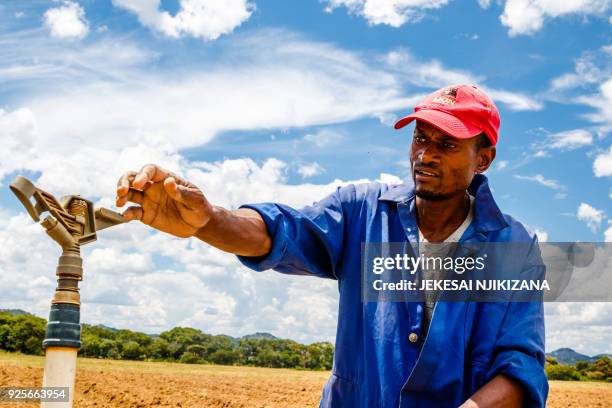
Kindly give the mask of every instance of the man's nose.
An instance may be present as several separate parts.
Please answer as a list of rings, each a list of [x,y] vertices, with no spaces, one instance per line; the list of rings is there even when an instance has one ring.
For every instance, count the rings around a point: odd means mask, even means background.
[[[440,153],[435,143],[429,143],[428,145],[424,146],[419,150],[417,156],[420,163],[426,164],[431,163],[435,163],[439,162],[440,158]]]

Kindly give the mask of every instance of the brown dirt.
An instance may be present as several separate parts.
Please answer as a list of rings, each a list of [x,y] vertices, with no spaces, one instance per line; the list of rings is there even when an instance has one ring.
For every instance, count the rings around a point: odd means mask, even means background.
[[[321,388],[327,378],[328,372],[318,372],[242,367],[204,366],[158,363],[122,362],[99,360],[80,359],[77,378],[75,407],[130,407],[310,407],[317,406]],[[585,382],[564,382],[552,381],[547,407],[556,408],[577,407],[584,408],[597,407],[612,408],[612,384]],[[39,386],[42,375],[42,358],[1,353],[0,358],[0,386],[13,386],[34,387]],[[9,404],[0,402],[0,407],[26,408],[39,406],[32,403]]]

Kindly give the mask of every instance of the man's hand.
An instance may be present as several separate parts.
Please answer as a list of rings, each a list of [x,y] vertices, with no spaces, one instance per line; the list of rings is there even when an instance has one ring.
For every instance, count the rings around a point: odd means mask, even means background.
[[[153,164],[147,164],[139,172],[129,171],[123,174],[117,183],[117,192],[116,205],[121,208],[129,201],[140,205],[130,207],[122,214],[129,220],[139,220],[148,225],[161,231],[180,237],[189,237],[194,235],[209,222],[213,212],[213,208],[199,188],[193,184]]]

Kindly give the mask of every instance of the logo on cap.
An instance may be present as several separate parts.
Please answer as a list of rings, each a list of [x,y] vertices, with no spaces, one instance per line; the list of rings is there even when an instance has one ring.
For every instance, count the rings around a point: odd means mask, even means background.
[[[441,104],[446,105],[454,105],[456,101],[457,92],[457,88],[455,87],[449,87],[451,88],[444,89],[439,95],[434,98],[433,98],[432,102]]]

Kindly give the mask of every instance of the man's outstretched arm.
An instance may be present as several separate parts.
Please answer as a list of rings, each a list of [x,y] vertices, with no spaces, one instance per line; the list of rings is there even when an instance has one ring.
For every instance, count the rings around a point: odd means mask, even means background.
[[[194,236],[224,251],[244,256],[254,257],[266,255],[270,251],[271,241],[264,221],[257,211],[245,208],[232,211],[211,204],[200,189],[193,184],[154,164],[145,165],[140,171],[129,171],[123,174],[117,184],[116,206],[123,207],[128,201],[137,204],[128,208],[123,215],[129,220],[138,220],[154,228],[178,237],[189,237]]]
[[[269,253],[271,246],[271,238],[267,231],[266,225],[260,214],[256,211],[248,208],[242,208],[232,211],[227,210],[221,207],[215,206],[213,209],[213,213],[209,221],[206,225],[199,229],[195,236],[207,243],[221,250],[243,256],[250,257],[256,257],[263,256]]]

